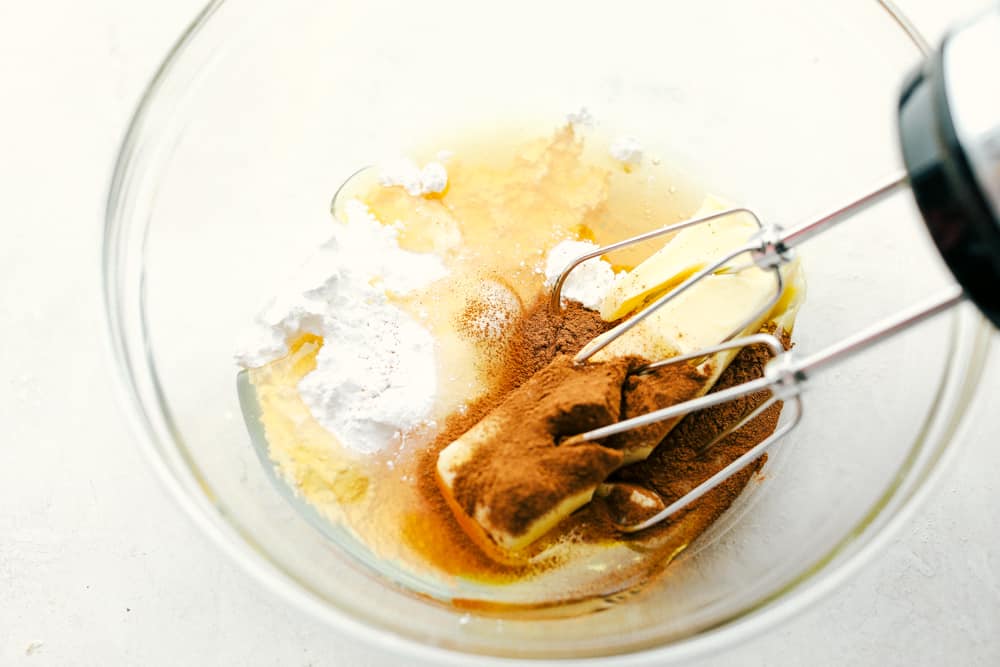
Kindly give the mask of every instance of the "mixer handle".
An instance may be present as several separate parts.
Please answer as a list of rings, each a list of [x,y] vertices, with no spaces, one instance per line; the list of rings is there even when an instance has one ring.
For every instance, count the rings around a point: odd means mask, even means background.
[[[933,54],[912,74],[903,89],[898,111],[900,143],[912,190],[930,234],[950,269],[967,294],[996,326],[1000,328],[1000,73],[1000,4],[973,20],[952,30]]]

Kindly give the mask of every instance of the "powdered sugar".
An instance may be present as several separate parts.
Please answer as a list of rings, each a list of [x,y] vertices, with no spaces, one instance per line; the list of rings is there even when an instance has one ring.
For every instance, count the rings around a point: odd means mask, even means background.
[[[447,185],[448,179],[447,171],[442,162],[436,161],[428,162],[421,168],[412,160],[408,158],[397,158],[383,164],[380,169],[379,180],[380,184],[386,187],[401,186],[412,196],[419,196],[444,192]]]
[[[578,110],[571,112],[566,115],[566,121],[575,126],[590,127],[594,125],[595,120],[591,112],[586,106],[582,106]]]
[[[336,435],[343,444],[361,451],[376,451],[392,441],[397,433],[414,427],[426,419],[432,407],[437,387],[433,337],[430,332],[398,307],[377,301],[360,308],[350,306],[325,329],[325,343],[316,358],[316,368],[302,379],[298,386],[301,397],[319,423]]]
[[[323,337],[324,343],[316,358],[316,367],[299,382],[299,393],[316,420],[348,446],[363,451],[374,451],[388,444],[396,433],[417,426],[430,413],[437,387],[434,340],[430,332],[389,299],[389,293],[402,295],[427,286],[448,273],[436,255],[407,252],[399,248],[396,229],[382,225],[359,200],[350,200],[344,207],[344,221],[334,226],[334,234],[299,271],[287,289],[263,311],[240,345],[237,360],[243,367],[257,367],[288,354],[288,343],[306,332]]]
[[[562,299],[577,301],[587,308],[594,310],[599,309],[608,291],[617,279],[610,263],[599,257],[588,260],[575,268],[569,275],[562,288]],[[596,244],[584,241],[563,241],[552,248],[547,257],[545,268],[546,285],[550,286],[555,283],[561,273],[573,260],[599,248]]]
[[[491,279],[486,279],[480,284],[476,296],[469,300],[469,305],[461,321],[462,330],[474,339],[482,341],[501,341],[509,334],[511,327],[522,313],[521,303],[515,292],[505,284]]]
[[[610,147],[610,153],[613,158],[629,165],[637,165],[642,161],[643,155],[643,148],[636,138],[628,136],[624,136],[613,142]]]

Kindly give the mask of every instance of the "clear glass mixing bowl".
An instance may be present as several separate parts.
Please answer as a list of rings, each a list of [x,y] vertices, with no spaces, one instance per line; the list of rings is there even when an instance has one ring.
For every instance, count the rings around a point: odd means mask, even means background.
[[[361,165],[449,129],[552,120],[586,104],[601,123],[627,131],[722,194],[755,207],[773,220],[789,223],[852,195],[898,167],[893,113],[902,76],[920,59],[919,38],[875,0],[733,0],[571,4],[518,0],[491,4],[460,2],[361,2],[232,0],[210,4],[173,50],[142,100],[121,151],[109,199],[104,267],[109,328],[124,395],[152,461],[191,516],[248,570],[290,600],[329,621],[331,626],[406,653],[469,663],[470,656],[577,657],[629,654],[630,663],[688,656],[759,631],[839,583],[901,518],[939,465],[975,387],[988,340],[981,319],[966,309],[944,316],[815,378],[806,395],[806,420],[772,455],[764,480],[646,592],[598,614],[544,621],[480,616],[415,597],[352,560],[291,508],[257,460],[239,412],[231,354],[235,337],[265,298],[329,232],[328,201],[339,183]],[[949,281],[907,196],[900,196],[816,239],[801,250],[811,289],[797,328],[799,349],[814,350],[916,301]]]

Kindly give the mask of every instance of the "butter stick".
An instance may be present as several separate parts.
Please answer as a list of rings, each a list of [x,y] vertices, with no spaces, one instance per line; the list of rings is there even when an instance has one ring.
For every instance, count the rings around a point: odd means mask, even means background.
[[[568,356],[559,357],[509,395],[499,406],[439,454],[437,468],[438,484],[466,531],[494,556],[507,560],[553,528],[562,519],[590,500],[596,488],[624,460],[620,451],[599,443],[559,446],[564,437],[619,421],[621,405],[621,388],[632,362],[626,359],[575,367]]]

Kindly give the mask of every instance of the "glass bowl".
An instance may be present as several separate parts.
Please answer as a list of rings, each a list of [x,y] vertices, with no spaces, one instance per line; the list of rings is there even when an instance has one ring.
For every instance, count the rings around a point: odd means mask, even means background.
[[[373,159],[458,130],[559,122],[565,114],[586,104],[602,126],[626,132],[716,192],[754,207],[772,220],[789,224],[854,195],[898,167],[894,122],[895,99],[904,73],[921,58],[920,38],[889,5],[870,0],[731,0],[572,4],[517,0],[496,4],[230,0],[209,5],[180,40],[148,88],[122,146],[109,198],[105,235],[104,277],[109,331],[123,393],[149,457],[181,505],[230,554],[261,581],[339,630],[406,654],[465,664],[490,657],[577,658],[628,654],[635,663],[688,657],[761,631],[843,580],[903,517],[942,462],[977,380],[989,340],[982,319],[960,308],[814,378],[805,396],[805,421],[772,453],[763,480],[642,594],[610,602],[605,612],[545,620],[471,613],[412,594],[356,560],[294,510],[257,459],[240,415],[232,356],[235,338],[267,296],[329,232],[329,199],[343,179]],[[801,252],[811,287],[796,330],[799,349],[813,351],[912,303],[950,282],[907,195],[901,195],[808,243]]]

